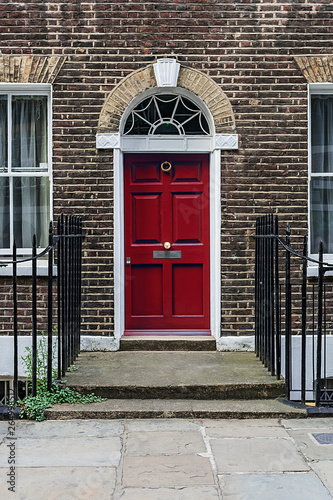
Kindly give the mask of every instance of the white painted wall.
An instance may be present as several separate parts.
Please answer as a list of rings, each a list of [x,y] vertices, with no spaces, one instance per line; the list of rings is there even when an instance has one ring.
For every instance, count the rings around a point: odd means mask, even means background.
[[[317,342],[317,336],[314,336],[314,343],[311,335],[307,337],[306,354],[306,401],[315,401],[315,396],[313,382],[316,378],[316,364]],[[291,400],[298,401],[301,399],[301,336],[292,336],[292,389],[290,397]],[[333,377],[333,336],[327,336],[326,341],[326,377]],[[285,351],[285,337],[282,335],[281,342],[281,366],[284,367]],[[325,377],[324,366],[324,355],[323,353],[322,364],[322,377]],[[285,371],[283,370],[282,375],[285,376]]]

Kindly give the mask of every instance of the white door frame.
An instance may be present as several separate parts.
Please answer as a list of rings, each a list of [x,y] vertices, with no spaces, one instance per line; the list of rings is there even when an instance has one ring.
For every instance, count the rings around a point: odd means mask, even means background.
[[[221,218],[221,177],[220,170],[221,154],[220,150],[215,150],[210,153],[209,178],[210,206],[210,327],[212,335],[216,338],[220,338],[221,308],[221,240],[220,236]],[[120,149],[115,149],[114,152],[114,290],[115,336],[118,340],[123,336],[125,328],[125,264],[124,241],[125,230],[124,225],[124,186],[123,153]],[[201,154],[207,152],[200,150]],[[144,153],[141,150],[137,153]],[[161,153],[166,152],[161,149]]]

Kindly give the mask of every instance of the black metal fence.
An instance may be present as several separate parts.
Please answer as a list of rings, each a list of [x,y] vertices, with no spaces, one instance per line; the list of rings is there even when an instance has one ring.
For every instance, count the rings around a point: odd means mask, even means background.
[[[50,221],[49,230],[49,245],[42,251],[37,254],[36,236],[33,237],[32,248],[32,256],[28,258],[17,259],[17,250],[14,242],[12,260],[0,262],[1,267],[11,265],[13,270],[12,277],[13,354],[13,398],[16,403],[18,399],[18,374],[20,361],[18,357],[18,342],[19,336],[18,319],[20,315],[20,309],[18,271],[18,264],[31,262],[32,269],[31,286],[31,330],[32,344],[31,348],[32,378],[32,396],[37,394],[37,361],[38,315],[39,309],[47,307],[47,381],[48,389],[51,390],[54,367],[54,336],[56,336],[57,377],[59,381],[74,361],[80,350],[81,294],[82,244],[83,235],[82,222],[81,218],[73,215],[61,215],[57,221],[56,227]],[[47,290],[41,301],[37,291],[37,284],[39,280],[36,261],[47,258]],[[55,264],[57,272],[53,273]]]
[[[256,353],[271,373],[280,379],[282,375],[285,379],[286,395],[287,400],[306,402],[315,401],[316,406],[333,406],[333,282],[324,279],[327,272],[333,270],[333,266],[323,261],[323,244],[319,245],[319,260],[308,257],[307,239],[305,235],[302,245],[302,249],[299,253],[291,247],[291,233],[289,223],[286,229],[285,240],[279,236],[278,216],[266,215],[258,218],[256,222],[255,279],[255,347]],[[318,272],[318,277],[308,278],[309,262],[313,264]]]

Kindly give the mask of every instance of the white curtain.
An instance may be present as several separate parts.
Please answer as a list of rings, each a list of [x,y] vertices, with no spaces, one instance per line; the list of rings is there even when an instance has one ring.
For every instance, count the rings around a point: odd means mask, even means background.
[[[38,246],[46,246],[49,215],[49,192],[48,179],[44,177],[28,177],[23,175],[25,171],[37,171],[41,168],[41,164],[47,164],[47,119],[46,98],[34,96],[26,96],[22,97],[13,97],[12,106],[12,170],[22,172],[22,177],[13,179],[14,227],[14,237],[18,247],[31,248],[33,234],[36,234]]]
[[[313,95],[311,99],[311,165],[312,173],[333,173],[333,96],[319,95]],[[333,178],[322,175],[324,177],[313,177],[311,181],[310,195],[311,213],[311,252],[318,253],[320,240],[323,242],[324,253],[333,253]]]

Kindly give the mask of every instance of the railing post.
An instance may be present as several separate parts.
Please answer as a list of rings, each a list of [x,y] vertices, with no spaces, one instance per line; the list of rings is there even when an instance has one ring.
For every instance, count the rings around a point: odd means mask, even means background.
[[[52,333],[53,313],[52,309],[53,305],[53,249],[53,226],[51,221],[49,227],[49,247],[50,247],[48,255],[48,350],[47,373],[47,387],[49,391],[51,391],[52,385],[52,366],[53,340]]]
[[[83,228],[83,224],[82,219],[80,216],[78,220],[79,224],[79,232],[80,236],[79,241],[79,259],[78,274],[79,282],[78,286],[79,290],[78,305],[78,354],[80,350],[80,346],[81,324],[81,311],[82,289],[82,250]]]
[[[16,243],[14,240],[13,249],[13,316],[14,314],[13,321],[13,326],[14,360],[14,366],[13,383],[14,393],[13,395],[15,404],[18,400],[18,339],[17,316],[17,256]]]
[[[72,296],[73,288],[72,290],[73,267],[72,256],[73,238],[69,237],[68,240],[68,366],[73,362],[73,328],[72,318],[73,314],[72,303]],[[72,224],[72,215],[68,215],[68,234],[70,237],[73,233]]]
[[[261,360],[261,323],[262,319],[261,312],[261,305],[262,307],[261,300],[261,244],[262,242],[260,238],[258,240],[258,276],[257,274],[258,280],[258,309],[257,307],[258,313],[258,332],[257,345],[258,355]],[[259,217],[258,220],[258,234],[260,237],[261,233],[261,217]]]
[[[74,284],[75,286],[74,277],[74,273],[75,269],[74,260],[75,236],[70,239],[70,322],[71,342],[71,346],[70,363],[73,364],[75,357],[74,353],[75,345],[75,341],[74,337],[75,333],[74,326],[75,328],[74,320],[75,316],[74,301],[74,295],[75,291]],[[71,236],[75,235],[74,217],[72,214],[70,217],[70,232]]]
[[[304,257],[302,265],[302,334],[301,361],[301,400],[304,404],[306,400],[306,341],[307,343],[306,334],[306,326],[307,316],[306,312],[307,302],[307,262]],[[306,257],[307,255],[307,237],[305,234],[303,245],[303,256]]]
[[[263,271],[264,251],[264,239],[260,237],[259,242],[259,250],[260,248],[259,256],[260,254],[259,263],[259,356],[261,361],[264,361],[263,355],[264,351],[263,335],[264,329],[264,287],[263,283],[264,279]],[[263,227],[264,229],[264,219],[261,215],[259,222],[259,233],[262,237],[264,233]]]
[[[269,304],[268,293],[269,289],[268,282],[268,240],[266,237],[264,240],[264,282],[264,363],[265,367],[268,367],[268,313]],[[264,225],[264,233],[267,237],[268,231],[268,226],[267,221],[268,217],[266,214]]]
[[[67,214],[64,218],[64,230],[62,238],[63,238],[62,257],[62,316],[63,322],[62,363],[62,376],[65,376],[65,373],[68,367],[68,306],[68,237],[68,218]]]
[[[281,373],[281,342],[280,319],[280,305],[279,282],[279,244],[278,240],[279,239],[275,238],[274,245],[274,255],[275,277],[274,283],[275,287],[274,291],[275,299],[275,324],[276,346],[276,378],[280,381]],[[276,237],[278,237],[278,217],[276,214],[274,225],[274,233]]]
[[[57,311],[58,333],[57,331],[58,339],[58,373],[57,380],[60,381],[62,372],[62,348],[63,342],[62,338],[63,332],[62,309],[62,247],[63,243],[62,239],[63,229],[62,216],[59,216],[57,222],[57,235],[59,236],[57,252]]]
[[[323,261],[323,244],[324,243],[320,242],[319,249],[319,257],[318,280],[318,320],[317,327],[318,325],[317,340],[317,356],[316,379],[316,383],[315,396],[316,406],[320,406],[321,394],[321,376],[322,354],[322,324],[323,316],[322,312],[323,290],[323,280],[324,276]]]
[[[286,393],[286,397],[289,401],[290,398],[291,378],[291,293],[290,270],[290,252],[287,248],[286,252],[285,273],[285,375]],[[289,248],[290,246],[290,235],[291,235],[289,222],[288,222],[286,233],[286,243]]]
[[[269,309],[270,313],[269,318],[269,333],[270,339],[269,338],[270,351],[270,370],[272,375],[275,375],[275,355],[274,332],[274,239],[271,237],[269,240],[269,273],[270,277],[269,282]],[[271,236],[274,234],[273,221],[273,214],[271,214],[270,217],[269,232]]]
[[[257,237],[255,240],[255,351],[257,358],[259,355],[258,339],[259,331],[259,313],[258,309],[259,303],[259,279],[258,275],[259,267],[259,249],[258,244],[259,240]],[[259,221],[257,217],[256,222],[256,226],[255,235],[258,236],[258,229]]]
[[[37,391],[37,278],[36,239],[36,235],[33,235],[32,256],[32,395],[36,397]]]
[[[80,291],[79,270],[80,248],[80,234],[79,217],[75,217],[75,233],[77,236],[74,241],[75,241],[75,301],[75,350],[74,354],[76,359],[80,349],[80,325],[79,321],[80,317],[79,309],[80,305],[79,298]]]

